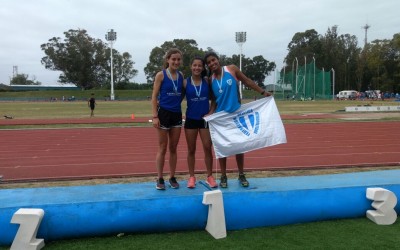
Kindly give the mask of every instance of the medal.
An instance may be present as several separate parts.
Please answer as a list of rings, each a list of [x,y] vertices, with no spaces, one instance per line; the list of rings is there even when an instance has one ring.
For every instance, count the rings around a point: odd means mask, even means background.
[[[223,93],[222,86],[223,80],[223,76],[224,70],[222,66],[221,73],[221,81],[220,83],[216,77],[215,79],[217,82],[218,88],[219,86],[219,93]]]
[[[200,82],[199,89],[198,91],[196,84],[195,86],[195,82],[192,77],[191,75],[191,82],[195,89],[196,95],[199,99],[200,97],[202,86],[202,79]]]
[[[176,95],[178,94],[178,88],[177,90],[178,86],[179,74],[177,71],[176,75],[177,73],[177,82],[175,85],[175,81],[174,81],[170,72],[168,68],[167,70],[168,76],[169,76],[173,84],[173,88]]]

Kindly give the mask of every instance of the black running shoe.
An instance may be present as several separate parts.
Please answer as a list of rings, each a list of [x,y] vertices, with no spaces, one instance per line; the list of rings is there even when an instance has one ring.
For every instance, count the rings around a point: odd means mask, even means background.
[[[171,188],[175,189],[179,188],[179,183],[177,181],[175,177],[173,177],[169,179],[169,183],[171,187]]]
[[[158,178],[160,179],[157,179],[156,185],[156,189],[161,190],[165,190],[165,183],[163,178]]]
[[[226,175],[222,175],[220,179],[220,184],[219,184],[221,188],[227,188],[228,186],[228,182],[227,182],[228,180]]]
[[[239,175],[238,179],[242,187],[247,187],[249,186],[249,182],[247,180],[245,176],[245,174],[239,174]]]

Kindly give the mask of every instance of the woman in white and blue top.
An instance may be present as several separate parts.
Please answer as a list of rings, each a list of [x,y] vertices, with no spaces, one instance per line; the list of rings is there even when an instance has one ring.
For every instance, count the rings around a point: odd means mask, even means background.
[[[239,89],[239,81],[242,81],[243,84],[264,96],[269,96],[272,94],[265,91],[253,81],[243,74],[238,67],[234,65],[222,66],[220,65],[219,58],[215,52],[207,52],[204,59],[210,71],[213,73],[210,80],[213,96],[211,106],[211,110],[215,110],[216,112],[225,111],[230,113],[235,111],[240,108],[241,104]],[[239,174],[239,183],[244,187],[250,186],[244,174],[244,154],[238,154],[235,156]],[[226,172],[226,158],[219,158],[219,163],[221,170],[221,175],[220,186],[224,188],[228,187]]]
[[[189,171],[189,177],[187,185],[188,188],[194,188],[196,184],[195,170],[195,159],[197,136],[200,135],[204,153],[204,159],[207,171],[207,176],[206,183],[212,188],[218,187],[212,174],[212,167],[213,163],[212,152],[212,144],[207,122],[202,118],[210,112],[210,88],[207,80],[204,76],[206,75],[205,64],[201,57],[195,57],[191,62],[190,66],[192,75],[184,81],[185,95],[187,102],[186,118],[184,127],[185,129],[185,133],[188,149],[187,160]]]

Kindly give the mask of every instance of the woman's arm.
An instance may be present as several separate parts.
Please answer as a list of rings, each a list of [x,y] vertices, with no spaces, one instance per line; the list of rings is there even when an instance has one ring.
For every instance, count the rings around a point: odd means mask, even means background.
[[[260,94],[264,96],[270,96],[271,94],[271,93],[266,91],[259,86],[252,80],[242,73],[238,67],[234,65],[230,65],[228,66],[231,72],[235,72],[234,73],[237,79],[241,81],[244,85],[252,89]]]
[[[158,105],[158,97],[160,90],[161,84],[163,80],[163,74],[162,72],[158,72],[156,75],[153,86],[152,97],[151,99],[152,107],[153,125],[156,122],[153,120],[157,120],[157,124],[159,124],[158,117],[158,109],[157,111]]]

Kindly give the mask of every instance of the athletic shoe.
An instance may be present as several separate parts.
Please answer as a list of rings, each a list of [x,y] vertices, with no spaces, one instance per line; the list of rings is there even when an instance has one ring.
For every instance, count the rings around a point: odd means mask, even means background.
[[[215,180],[213,176],[211,174],[209,177],[208,175],[206,182],[209,186],[211,188],[216,188],[218,185]]]
[[[193,176],[191,176],[191,178],[190,176],[187,184],[187,188],[195,188],[196,184],[196,178]]]
[[[156,189],[161,190],[165,190],[165,186],[164,179],[162,178],[158,178],[160,179],[157,179],[156,185]]]
[[[247,180],[245,176],[245,174],[239,174],[239,175],[238,179],[242,187],[247,187],[249,186],[249,182]]]
[[[171,177],[169,180],[170,187],[174,189],[180,188],[179,187],[179,183],[177,182],[175,177]]]
[[[222,175],[220,179],[220,184],[219,184],[221,188],[227,188],[228,186],[228,182],[227,182],[228,180],[226,175]]]

